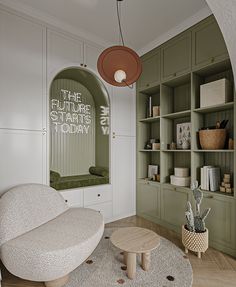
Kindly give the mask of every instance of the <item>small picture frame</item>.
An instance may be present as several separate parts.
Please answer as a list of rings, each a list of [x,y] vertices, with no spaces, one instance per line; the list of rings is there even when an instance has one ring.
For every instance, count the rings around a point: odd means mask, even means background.
[[[176,127],[176,135],[177,149],[186,149],[190,148],[191,140],[191,122],[187,122],[185,123],[177,124]]]
[[[151,178],[152,180],[153,176],[153,175],[158,174],[158,165],[148,165],[148,178]]]

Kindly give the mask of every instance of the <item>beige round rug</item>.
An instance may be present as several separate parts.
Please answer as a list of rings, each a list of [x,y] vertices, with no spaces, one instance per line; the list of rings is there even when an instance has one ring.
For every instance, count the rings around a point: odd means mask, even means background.
[[[160,245],[156,250],[152,251],[151,258],[151,266],[149,270],[145,272],[140,266],[140,257],[138,256],[136,279],[130,280],[126,275],[126,267],[122,262],[122,251],[113,246],[109,239],[112,233],[116,229],[110,228],[106,228],[102,239],[92,255],[86,261],[70,274],[70,280],[64,287],[110,287],[115,286],[138,287],[188,287],[192,286],[192,269],[189,260],[180,249],[168,240],[161,237]]]

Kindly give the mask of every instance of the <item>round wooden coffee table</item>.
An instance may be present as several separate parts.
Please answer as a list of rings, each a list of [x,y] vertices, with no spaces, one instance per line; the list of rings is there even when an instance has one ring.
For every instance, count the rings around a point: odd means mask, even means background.
[[[130,227],[126,228],[121,228],[117,230],[112,234],[111,239],[112,244],[118,248],[124,251],[124,263],[127,267],[127,276],[131,279],[135,278],[136,268],[136,254],[142,254],[142,266],[143,270],[147,271],[149,269],[151,260],[151,251],[155,249],[159,246],[160,242],[160,237],[154,232],[150,230],[142,228],[136,227]]]

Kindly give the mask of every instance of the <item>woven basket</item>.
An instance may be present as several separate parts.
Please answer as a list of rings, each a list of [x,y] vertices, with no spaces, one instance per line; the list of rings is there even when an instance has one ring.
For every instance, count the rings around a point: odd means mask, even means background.
[[[202,149],[209,150],[213,150],[222,149],[224,148],[226,139],[227,131],[226,129],[211,129],[209,130],[200,130],[199,133],[199,138],[200,144]]]
[[[190,250],[198,253],[198,257],[201,258],[201,253],[206,251],[208,248],[208,229],[206,229],[206,231],[202,233],[197,233],[188,231],[183,224],[182,229],[182,242],[185,248],[185,251],[187,254],[189,249]]]

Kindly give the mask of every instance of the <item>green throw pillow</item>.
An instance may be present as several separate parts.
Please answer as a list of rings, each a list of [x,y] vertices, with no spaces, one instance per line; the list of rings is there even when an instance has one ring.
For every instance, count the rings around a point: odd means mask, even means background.
[[[60,177],[60,174],[59,173],[54,171],[50,171],[50,181],[51,183],[59,181]]]
[[[91,174],[99,176],[107,177],[109,174],[109,172],[107,168],[101,167],[97,167],[93,166],[89,168],[90,175]]]

